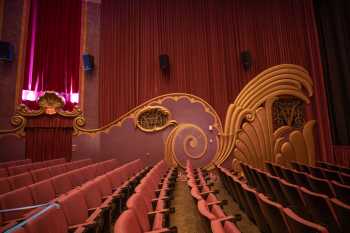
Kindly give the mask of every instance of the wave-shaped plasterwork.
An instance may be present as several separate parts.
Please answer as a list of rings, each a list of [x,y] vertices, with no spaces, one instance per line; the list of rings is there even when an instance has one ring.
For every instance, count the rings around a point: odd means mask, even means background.
[[[219,133],[223,131],[222,126],[219,116],[213,107],[208,103],[204,100],[197,96],[185,93],[170,93],[153,98],[145,102],[119,117],[115,120],[99,128],[89,129],[84,127],[86,123],[86,119],[83,115],[76,117],[73,124],[74,130],[74,135],[78,135],[85,134],[93,135],[104,132],[104,133],[108,133],[109,130],[114,127],[121,127],[124,121],[130,118],[135,119],[140,111],[144,110],[148,106],[158,105],[162,105],[163,101],[170,100],[177,102],[182,99],[187,99],[191,103],[197,103],[201,104],[204,108],[205,112],[213,116],[214,122],[213,127],[217,129]]]
[[[220,136],[220,144],[216,164],[222,164],[232,153],[235,158],[232,163],[235,167],[237,160],[245,161],[257,167],[263,168],[265,161],[280,161],[294,159],[301,159],[300,156],[304,156],[309,161],[314,156],[313,147],[313,139],[312,132],[314,121],[310,121],[306,123],[303,129],[295,130],[283,126],[275,131],[278,132],[274,135],[272,112],[273,103],[280,98],[288,96],[302,100],[306,104],[310,103],[310,98],[313,94],[313,83],[307,71],[302,67],[290,64],[284,64],[272,67],[264,71],[251,80],[242,90],[234,102],[228,108],[225,121],[224,132]],[[279,137],[278,133],[289,132],[287,139]],[[297,158],[296,153],[303,153]]]

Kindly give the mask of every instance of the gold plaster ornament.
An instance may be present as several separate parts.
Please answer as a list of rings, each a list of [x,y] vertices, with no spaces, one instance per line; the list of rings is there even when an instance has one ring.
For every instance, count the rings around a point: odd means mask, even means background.
[[[312,81],[307,71],[303,68],[299,66],[290,64],[282,64],[268,69],[259,74],[244,87],[234,102],[229,107],[227,111],[225,124],[224,133],[220,135],[220,146],[216,163],[218,165],[222,163],[232,154],[234,155],[233,165],[237,168],[237,161],[241,160],[256,167],[264,168],[264,161],[283,162],[301,159],[295,152],[303,151],[304,161],[310,162],[314,160],[314,154],[313,150],[314,146],[312,130],[314,125],[314,121],[310,121],[301,127],[300,126],[302,115],[299,102],[310,104],[309,98],[313,93],[312,89],[313,85]],[[286,121],[286,124],[276,125],[281,128],[274,130],[273,113],[273,105],[278,101],[283,102],[283,98],[295,98],[295,103],[278,104],[282,107],[279,117]],[[279,135],[274,135],[274,132],[288,132],[282,137]],[[293,133],[295,130],[293,126],[298,125],[299,133]],[[283,105],[291,107],[287,109],[283,108]],[[301,111],[296,113],[297,108]]]
[[[0,136],[2,136],[10,134],[15,135],[19,137],[24,137],[25,135],[24,129],[25,129],[27,122],[27,118],[32,117],[30,118],[36,117],[47,114],[48,115],[52,115],[56,114],[63,117],[70,118],[78,118],[78,119],[82,118],[82,112],[78,107],[74,107],[73,111],[64,111],[63,108],[65,103],[63,98],[57,93],[53,91],[46,91],[38,100],[39,109],[35,110],[29,109],[25,104],[21,104],[16,107],[16,111],[14,115],[11,119],[11,125],[16,127],[11,129],[0,130]]]
[[[154,132],[162,130],[171,125],[175,125],[178,123],[174,120],[171,120],[171,114],[169,110],[164,107],[160,106],[146,106],[146,107],[140,110],[136,115],[135,119],[134,119],[136,127],[145,132]]]

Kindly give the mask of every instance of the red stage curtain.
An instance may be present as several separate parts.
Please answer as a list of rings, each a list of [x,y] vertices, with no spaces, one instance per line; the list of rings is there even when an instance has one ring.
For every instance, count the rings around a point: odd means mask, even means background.
[[[334,146],[334,160],[331,162],[334,162],[336,164],[347,167],[350,167],[350,146],[342,146],[338,145],[340,146]]]
[[[25,147],[26,158],[29,158],[33,161],[40,161],[52,159],[61,157],[65,157],[67,161],[71,160],[72,152],[72,129],[73,131],[72,123],[72,119],[69,119],[58,116],[39,116],[41,117],[29,118],[26,128],[26,149]]]
[[[68,103],[71,99],[69,93],[79,93],[79,75],[80,53],[81,9],[81,0],[31,0],[31,7],[30,24],[28,33],[25,78],[24,76],[23,90],[29,90],[37,92],[49,90],[56,91],[64,95]]]
[[[313,107],[310,112],[312,118],[316,118],[319,128],[316,144],[320,145],[318,159],[324,158],[331,154],[331,146],[329,128],[327,102],[325,98],[318,42],[313,12],[312,0],[272,0],[268,1],[252,0],[204,0],[200,1],[174,0],[103,0],[101,7],[101,27],[99,97],[99,117],[100,125],[104,125],[141,103],[153,97],[170,92],[185,92],[197,95],[210,103],[223,119],[228,105],[233,102],[238,93],[249,80],[265,69],[281,63],[292,63],[300,65],[309,70],[315,84],[315,94],[313,100]],[[251,71],[247,72],[243,70],[240,60],[240,51],[249,50],[253,58]],[[158,58],[160,54],[168,54],[170,58],[170,74],[165,76],[160,70]]]

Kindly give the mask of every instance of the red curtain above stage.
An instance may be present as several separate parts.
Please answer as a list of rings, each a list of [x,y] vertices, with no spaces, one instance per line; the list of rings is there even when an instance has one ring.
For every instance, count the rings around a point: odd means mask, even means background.
[[[318,126],[317,144],[320,145],[318,158],[323,160],[331,153],[330,135],[327,104],[325,97],[317,34],[314,18],[312,0],[272,0],[268,1],[254,0],[204,0],[200,1],[178,0],[103,0],[101,6],[101,27],[99,97],[99,117],[100,125],[104,125],[125,113],[132,108],[153,97],[170,92],[185,92],[195,94],[209,102],[218,112],[223,120],[227,108],[248,81],[263,70],[277,64],[290,63],[301,65],[309,71],[314,81],[313,109],[310,109],[311,117],[317,120]],[[252,55],[252,66],[250,72],[245,72],[240,61],[240,51],[249,50]],[[160,54],[168,54],[170,59],[170,72],[167,76],[160,71],[158,59]]]
[[[80,48],[81,16],[81,0],[31,0],[30,20],[28,34],[26,56],[26,61],[25,76],[23,82],[22,100],[28,106],[32,108],[37,108],[35,100],[45,91],[55,91],[61,94],[65,98],[67,103],[64,108],[70,110],[73,108],[72,102],[78,102],[79,82]],[[57,116],[42,116],[35,118],[30,118],[26,127],[26,157],[36,161],[52,159],[58,157],[65,157],[69,160],[71,159],[72,141],[72,119],[67,119]]]
[[[81,0],[32,0],[31,5],[30,20],[27,44],[26,61],[25,78],[24,76],[22,99],[27,100],[33,100],[43,91],[49,90],[58,92],[65,97],[67,102],[73,101],[77,102],[72,93],[79,93],[79,87],[80,44],[81,18]]]

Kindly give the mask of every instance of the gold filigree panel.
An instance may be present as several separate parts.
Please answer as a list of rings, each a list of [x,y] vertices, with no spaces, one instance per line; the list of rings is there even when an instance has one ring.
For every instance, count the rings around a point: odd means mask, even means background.
[[[300,129],[304,126],[305,122],[305,102],[300,99],[293,97],[283,97],[276,100],[273,104],[272,114],[273,122],[273,129],[276,130],[281,127],[284,126],[288,126],[293,128]]]
[[[159,131],[169,126],[169,125],[176,124],[176,121],[172,120],[171,119],[171,115],[169,110],[161,106],[147,106],[147,107],[138,112],[136,117],[135,120],[136,127],[145,132],[152,132]]]
[[[25,128],[27,124],[27,117],[38,117],[42,115],[52,115],[56,114],[63,117],[70,118],[75,121],[82,118],[82,113],[80,109],[76,107],[71,111],[67,111],[63,110],[64,105],[65,103],[63,98],[58,93],[51,91],[46,91],[38,100],[39,109],[37,110],[29,109],[26,105],[22,104],[16,106],[16,111],[14,115],[11,119],[11,125],[15,128],[9,129],[0,129],[0,136],[11,134],[15,135],[19,137],[25,137]]]

